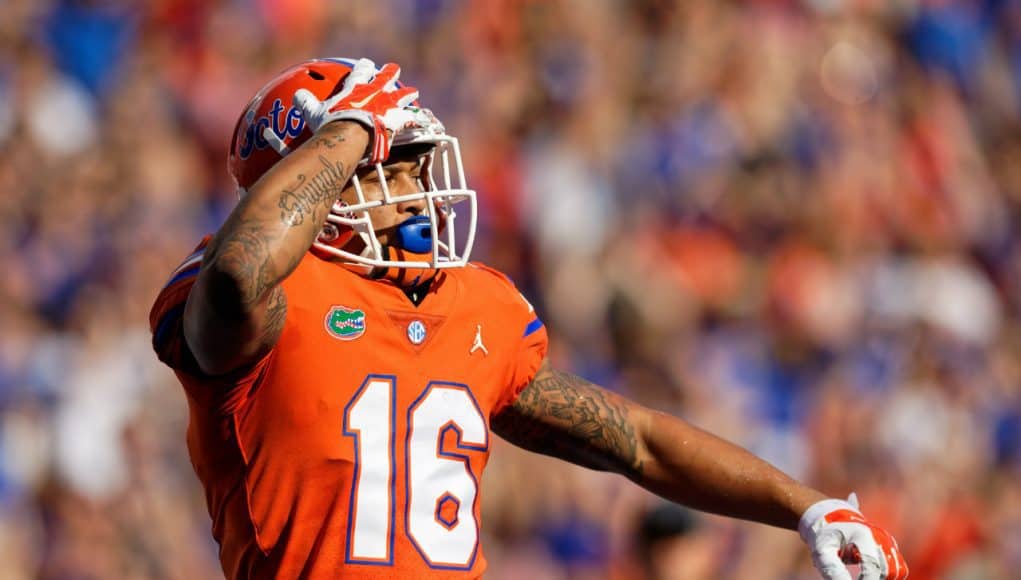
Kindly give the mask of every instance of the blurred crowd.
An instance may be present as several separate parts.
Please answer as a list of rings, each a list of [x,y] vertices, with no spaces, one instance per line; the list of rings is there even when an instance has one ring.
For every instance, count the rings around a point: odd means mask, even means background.
[[[856,490],[867,515],[896,534],[916,579],[1009,579],[1021,568],[1021,2],[1014,0],[557,0],[379,0],[355,3],[312,0],[4,0],[0,34],[0,579],[188,579],[217,577],[219,569],[203,498],[185,451],[186,406],[178,384],[151,352],[146,315],[157,290],[203,234],[215,230],[237,199],[224,165],[233,123],[254,91],[285,66],[315,56],[363,56],[402,64],[404,75],[462,143],[470,185],[479,192],[482,223],[475,258],[506,271],[535,303],[551,332],[552,356],[559,365],[742,444],[794,475],[836,496]],[[625,481],[522,452],[496,444],[483,489],[488,578],[814,579],[807,553],[794,533],[699,514],[661,502]]]

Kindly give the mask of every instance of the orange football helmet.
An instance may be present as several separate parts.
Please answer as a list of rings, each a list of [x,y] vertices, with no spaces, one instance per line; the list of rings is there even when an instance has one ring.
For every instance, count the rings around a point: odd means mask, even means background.
[[[391,196],[384,177],[383,162],[374,164],[383,192],[383,199],[370,201],[365,198],[357,174],[351,177],[357,198],[356,203],[335,203],[313,247],[321,252],[341,258],[344,262],[369,268],[443,268],[464,266],[469,259],[477,224],[476,193],[467,187],[457,139],[446,134],[444,127],[429,110],[418,107],[417,101],[411,105],[416,121],[394,134],[391,153],[405,146],[426,144],[422,154],[423,176],[420,180],[420,192],[411,195]],[[311,137],[300,110],[291,103],[297,89],[307,89],[318,99],[325,100],[340,90],[356,61],[342,58],[326,58],[307,61],[286,69],[259,90],[246,107],[236,124],[230,148],[228,167],[241,195],[278,161]],[[426,199],[429,224],[420,219],[406,229],[414,231],[417,243],[410,243],[396,252],[384,247],[377,238],[368,210],[375,207]],[[467,224],[458,230],[454,205],[467,201]],[[363,242],[358,253],[345,249],[356,234]],[[361,167],[369,166],[368,159],[362,159]]]

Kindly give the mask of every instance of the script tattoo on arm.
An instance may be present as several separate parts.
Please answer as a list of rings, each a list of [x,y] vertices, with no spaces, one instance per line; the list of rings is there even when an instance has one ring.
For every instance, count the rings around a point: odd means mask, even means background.
[[[280,189],[275,204],[279,211],[278,220],[273,220],[262,211],[264,206],[251,195],[245,197],[214,238],[206,254],[205,265],[217,264],[219,270],[230,273],[237,289],[233,301],[244,310],[269,297],[266,293],[277,285],[295,268],[314,239],[334,202],[339,198],[350,176],[350,171],[343,162],[330,159],[323,155],[318,155],[318,169],[310,176],[304,172],[295,175],[290,184]],[[346,140],[344,127],[330,127],[315,138],[313,145],[318,146],[328,143],[333,147]],[[279,305],[285,302],[274,297],[271,303]]]
[[[319,159],[322,169],[309,178],[304,174],[297,175],[295,185],[283,190],[279,199],[278,206],[281,210],[280,217],[282,223],[290,227],[302,225],[309,215],[315,224],[321,224],[324,214],[340,196],[347,181],[347,173],[342,162],[332,162],[320,154]],[[324,137],[321,142],[328,142]]]
[[[593,469],[617,472],[639,482],[643,476],[643,463],[639,456],[639,444],[635,426],[632,422],[629,403],[623,398],[570,373],[559,371],[544,363],[529,386],[524,389],[514,403],[492,418],[491,425],[494,432],[515,445],[531,451],[559,458]]]

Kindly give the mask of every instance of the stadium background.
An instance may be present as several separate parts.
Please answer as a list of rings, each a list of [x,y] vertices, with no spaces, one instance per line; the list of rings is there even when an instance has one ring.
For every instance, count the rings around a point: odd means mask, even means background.
[[[0,578],[206,578],[219,574],[202,495],[184,452],[185,404],[174,378],[151,354],[145,316],[154,294],[198,238],[218,225],[236,199],[225,170],[226,147],[237,113],[259,85],[288,64],[314,56],[364,56],[402,64],[405,76],[463,144],[470,183],[480,192],[481,238],[474,257],[506,270],[544,313],[558,364],[728,437],[832,494],[858,491],[867,514],[896,534],[917,579],[1007,579],[1021,569],[1021,4],[1010,0],[599,1],[315,0],[4,0],[0,32]],[[665,507],[620,478],[585,471],[499,445],[485,479],[485,540],[492,578],[642,578],[648,565],[669,579],[815,579],[796,535]]]

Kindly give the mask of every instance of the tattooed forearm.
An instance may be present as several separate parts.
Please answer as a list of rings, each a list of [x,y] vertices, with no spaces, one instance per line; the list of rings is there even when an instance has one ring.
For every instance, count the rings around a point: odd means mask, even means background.
[[[642,407],[575,376],[555,370],[545,363],[531,384],[525,388],[514,403],[491,418],[491,429],[512,443],[529,450],[557,457],[590,468],[621,473],[648,490],[670,500],[701,510],[796,529],[800,516],[808,506],[824,498],[821,493],[798,483],[772,466],[737,446],[697,428],[677,418]]]
[[[310,179],[304,172],[297,175],[295,184],[283,189],[278,201],[281,223],[289,227],[303,225],[308,218],[317,228],[334,202],[339,198],[350,176],[350,170],[343,162],[331,160],[321,154],[317,156],[321,167]],[[340,145],[348,141],[348,132],[352,129],[347,123],[336,123],[325,127],[313,137],[309,145],[315,149],[335,149]]]
[[[308,179],[305,174],[299,174],[293,187],[284,189],[279,199],[278,206],[281,210],[280,217],[282,224],[292,227],[303,224],[306,218],[312,219],[317,225],[332,205],[340,196],[349,177],[346,169],[341,162],[332,161],[323,156],[318,157],[323,168]]]
[[[329,133],[322,131],[313,137],[313,142],[317,147],[322,148],[333,149],[343,142],[348,141],[345,132]]]
[[[491,427],[495,432],[512,443],[529,450],[560,458],[589,468],[618,472],[636,480],[642,477],[643,467],[638,451],[639,446],[635,428],[630,419],[627,400],[575,376],[544,365],[531,383],[519,396],[516,402],[491,420]]]
[[[203,266],[215,280],[210,288],[216,292],[210,298],[223,308],[221,313],[231,319],[241,319],[249,315],[257,304],[263,304],[269,294],[298,264],[316,235],[326,213],[342,192],[350,173],[344,162],[317,154],[313,171],[297,173],[292,179],[292,185],[281,189],[277,198],[255,195],[253,191],[241,201],[209,246]],[[325,135],[323,139],[344,139],[342,131]],[[279,212],[278,217],[267,211],[274,205]]]
[[[189,297],[185,315],[185,333],[200,369],[207,374],[222,374],[256,360],[270,349],[279,337],[287,316],[287,300],[281,284],[299,267],[320,231],[330,207],[341,195],[353,169],[364,154],[369,134],[361,125],[349,120],[329,125],[278,161],[251,185],[206,249],[201,270]]]

